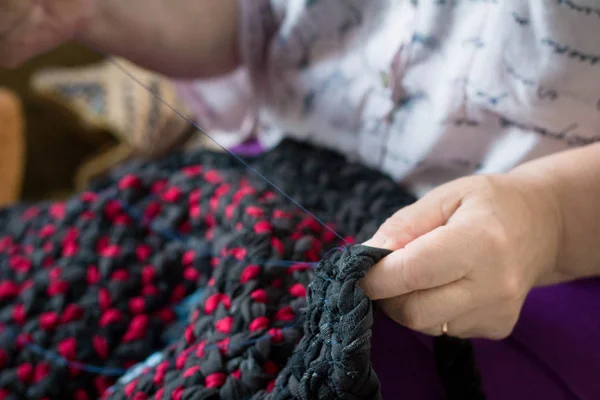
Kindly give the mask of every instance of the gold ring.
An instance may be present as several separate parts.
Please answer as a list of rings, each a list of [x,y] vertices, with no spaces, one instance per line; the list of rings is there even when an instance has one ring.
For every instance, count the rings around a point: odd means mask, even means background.
[[[445,322],[442,326],[442,333],[443,335],[447,335],[448,333],[448,322]]]

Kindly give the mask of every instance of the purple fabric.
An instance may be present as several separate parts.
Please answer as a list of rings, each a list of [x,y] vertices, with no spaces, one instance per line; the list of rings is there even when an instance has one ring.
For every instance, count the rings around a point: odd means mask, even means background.
[[[528,400],[532,399],[555,400],[600,400],[600,345],[600,280],[596,279],[534,290],[527,299],[520,319],[511,337],[499,342],[480,340],[475,341],[476,355],[488,400]],[[372,359],[376,371],[381,380],[384,399],[407,399],[436,400],[444,398],[442,388],[436,376],[432,350],[432,342],[430,338],[411,332],[382,315],[378,315],[374,329]]]
[[[251,157],[260,155],[265,149],[259,142],[258,140],[253,138],[237,146],[232,147],[230,150],[234,153],[241,156],[249,156]]]

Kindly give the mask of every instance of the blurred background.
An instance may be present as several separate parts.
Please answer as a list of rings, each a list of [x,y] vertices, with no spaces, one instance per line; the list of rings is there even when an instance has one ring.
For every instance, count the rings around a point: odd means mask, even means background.
[[[77,113],[72,111],[67,105],[41,95],[31,88],[30,81],[36,74],[48,68],[85,66],[100,61],[101,57],[96,53],[75,45],[66,45],[50,53],[37,58],[15,70],[0,70],[0,87],[7,88],[15,94],[21,103],[24,126],[23,137],[25,146],[22,165],[2,165],[8,174],[21,175],[21,182],[18,200],[27,201],[65,197],[75,189],[75,175],[80,165],[99,151],[114,141],[112,135],[101,129],[94,129],[91,133],[89,127],[84,128]],[[5,161],[10,159],[9,155],[0,154]],[[18,167],[21,171],[12,171]],[[12,113],[12,109],[5,112]],[[7,127],[0,126],[0,130]]]
[[[0,70],[0,207],[19,202],[64,199],[76,191],[84,190],[93,179],[101,176],[121,163],[134,158],[152,158],[194,143],[191,139],[197,131],[182,117],[163,105],[163,101],[182,113],[190,115],[173,81],[164,76],[148,71],[119,58],[103,59],[99,54],[76,45],[67,45],[37,58],[15,70]],[[136,83],[128,75],[135,76]]]

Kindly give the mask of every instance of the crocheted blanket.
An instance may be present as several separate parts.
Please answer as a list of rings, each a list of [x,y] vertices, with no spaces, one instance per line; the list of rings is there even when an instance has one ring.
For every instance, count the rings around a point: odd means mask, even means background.
[[[379,383],[369,361],[372,305],[356,283],[370,267],[386,255],[387,251],[345,244],[368,239],[389,215],[415,200],[391,180],[360,165],[347,163],[341,156],[289,140],[268,153],[247,162],[327,224],[321,224],[247,168],[225,154],[202,151],[172,156],[155,162],[130,164],[90,190],[62,203],[19,206],[0,211],[0,399],[175,399],[379,399]],[[441,376],[451,398],[481,398],[469,343],[444,337],[435,345]]]

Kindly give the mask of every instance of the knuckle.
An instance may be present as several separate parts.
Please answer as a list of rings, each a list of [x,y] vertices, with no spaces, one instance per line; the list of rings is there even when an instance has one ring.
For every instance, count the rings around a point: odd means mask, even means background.
[[[503,251],[510,246],[510,239],[511,237],[505,225],[498,220],[495,215],[492,214],[488,219],[488,222],[486,222],[486,237],[488,241],[491,246],[498,251]]]
[[[500,299],[506,301],[514,301],[521,296],[522,289],[522,285],[520,279],[514,274],[507,274],[503,280],[501,285],[499,285],[500,291]]]
[[[410,209],[410,205],[387,219],[380,228],[380,233],[386,236],[387,239],[393,241],[402,238],[407,238],[411,241],[418,237],[419,230],[417,224],[411,219],[405,216],[406,212]]]
[[[496,185],[493,177],[486,175],[476,175],[468,178],[472,181],[471,182],[472,188],[476,190],[480,195],[485,196],[490,196],[494,193]]]

